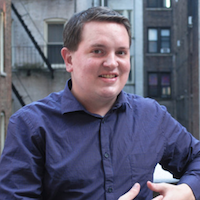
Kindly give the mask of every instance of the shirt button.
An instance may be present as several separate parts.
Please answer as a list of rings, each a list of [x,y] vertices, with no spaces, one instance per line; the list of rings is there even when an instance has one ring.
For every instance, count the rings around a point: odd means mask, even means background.
[[[109,154],[106,152],[104,155],[105,158],[109,158]]]
[[[113,192],[113,188],[109,187],[107,191],[109,192],[107,193],[112,193]]]

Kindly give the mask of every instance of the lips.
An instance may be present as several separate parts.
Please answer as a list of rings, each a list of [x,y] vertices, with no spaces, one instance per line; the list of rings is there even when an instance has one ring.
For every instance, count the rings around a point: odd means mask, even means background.
[[[105,75],[100,75],[100,77],[104,78],[108,78],[108,79],[117,77],[117,75],[113,74],[103,74]]]

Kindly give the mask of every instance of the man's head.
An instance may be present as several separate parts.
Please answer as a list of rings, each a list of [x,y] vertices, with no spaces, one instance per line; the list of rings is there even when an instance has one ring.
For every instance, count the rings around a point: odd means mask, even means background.
[[[71,90],[73,94],[82,105],[89,111],[96,114],[105,115],[114,103],[119,93],[120,93],[127,81],[130,69],[130,27],[127,19],[117,13],[106,8],[91,8],[72,17],[66,26],[64,33],[64,47],[60,50],[66,66],[66,70],[71,73],[72,86]]]
[[[94,21],[105,22],[113,22],[121,24],[125,27],[128,33],[129,37],[129,42],[131,46],[131,35],[130,24],[127,18],[124,17],[117,12],[104,7],[93,7],[86,10],[76,14],[69,20],[64,29],[63,36],[64,43],[64,47],[66,47],[71,51],[76,51],[78,48],[78,46],[81,41],[83,26],[88,22]]]

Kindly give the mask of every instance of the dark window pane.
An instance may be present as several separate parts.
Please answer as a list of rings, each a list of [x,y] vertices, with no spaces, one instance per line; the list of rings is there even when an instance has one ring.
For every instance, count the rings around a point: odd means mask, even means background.
[[[148,0],[148,7],[158,7],[157,2],[157,0]]]
[[[161,44],[161,48],[170,48],[169,38],[162,38]]]
[[[148,96],[151,97],[166,98],[170,98],[171,96],[171,84],[170,73],[161,73],[157,72],[159,73],[149,73],[148,76]]]
[[[165,74],[161,76],[161,85],[164,86],[169,86],[170,84],[170,75],[169,74]]]
[[[48,42],[61,42],[64,40],[62,40],[63,24],[48,24]]]
[[[170,78],[170,74],[162,74],[161,77],[161,97],[164,98],[169,98],[171,95],[171,88],[170,86],[171,82]]]
[[[60,53],[62,46],[63,41],[62,37],[63,29],[63,25],[62,23],[54,24],[50,24],[52,23],[48,24],[48,37],[47,54],[48,58],[50,63],[53,64],[59,64],[63,63],[63,60]]]
[[[149,83],[149,96],[152,97],[157,97],[158,95],[158,77],[156,73],[153,73],[149,74],[148,85]]]
[[[48,45],[48,53],[47,51],[48,55],[48,59],[51,64],[59,64],[64,62],[62,58],[61,53],[60,54],[62,47],[62,45]]]
[[[148,52],[153,53],[159,52],[158,51],[157,46],[157,42],[155,41],[149,41],[149,48]]]
[[[149,85],[154,86],[158,85],[158,77],[156,73],[151,73],[153,74],[149,74]]]
[[[168,29],[162,29],[161,32],[161,48],[170,48],[170,30]]]
[[[152,97],[158,97],[158,87],[156,86],[149,86],[149,96]]]

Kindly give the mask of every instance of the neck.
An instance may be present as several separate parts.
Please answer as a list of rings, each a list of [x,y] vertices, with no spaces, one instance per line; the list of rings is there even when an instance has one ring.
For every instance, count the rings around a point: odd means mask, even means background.
[[[94,114],[97,114],[103,117],[104,116],[105,116],[112,107],[114,103],[113,101],[112,103],[110,102],[108,103],[107,103],[99,105],[95,104],[94,103],[93,107],[91,103],[90,106],[86,106],[85,104],[85,108],[90,112]]]
[[[72,92],[73,94],[77,99],[85,108],[85,109],[91,113],[96,114],[97,114],[103,117],[104,116],[105,116],[107,112],[111,109],[114,104],[116,100],[116,98],[114,99],[95,99],[97,100],[90,98],[87,99],[81,98],[75,94],[73,93],[73,89]]]

